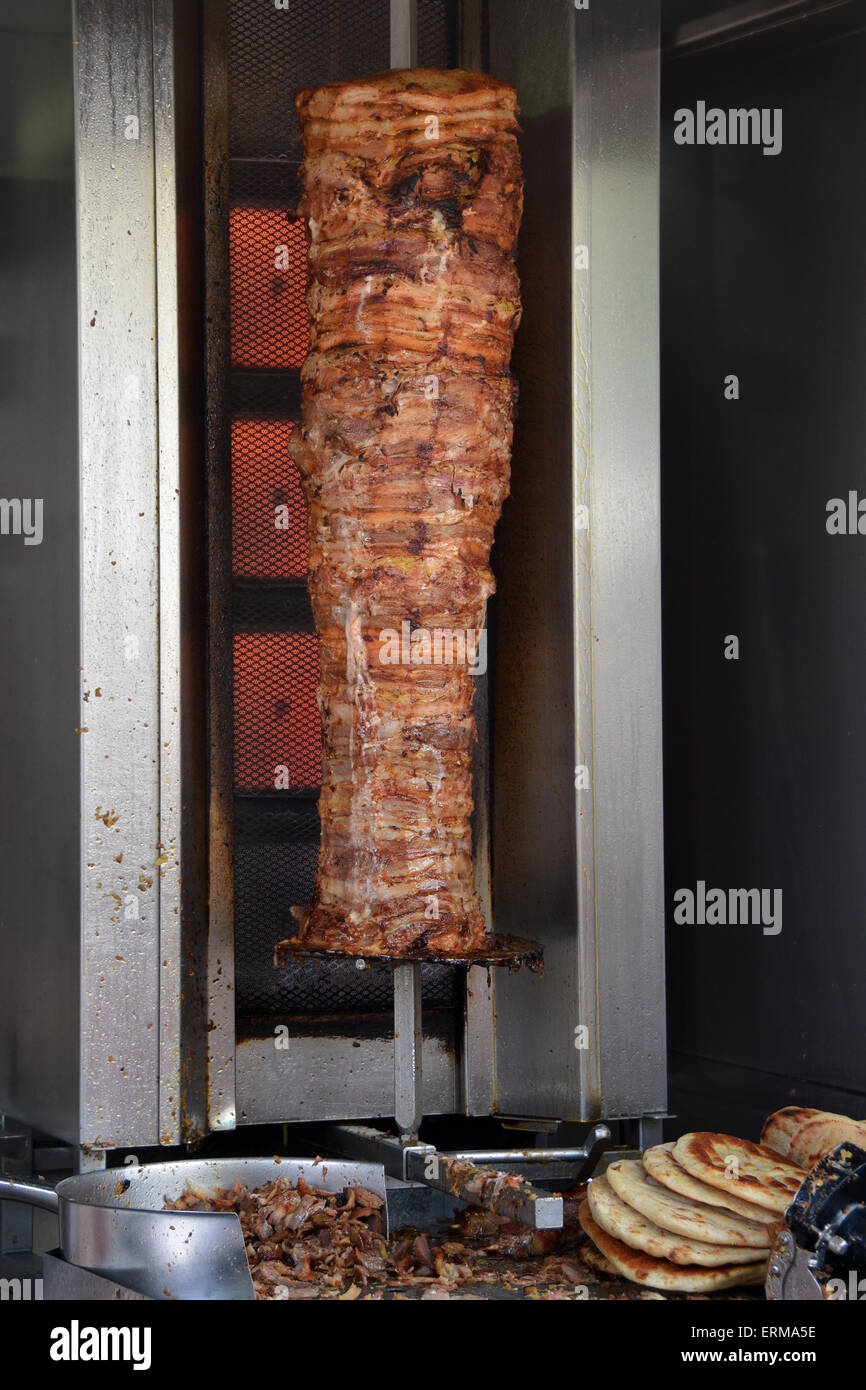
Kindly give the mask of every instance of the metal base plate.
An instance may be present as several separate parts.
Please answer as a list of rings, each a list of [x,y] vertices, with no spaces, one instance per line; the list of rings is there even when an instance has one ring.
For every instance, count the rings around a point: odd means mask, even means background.
[[[274,948],[274,964],[277,969],[285,969],[293,962],[306,959],[371,961],[389,961],[396,965],[422,961],[463,966],[477,965],[498,966],[516,970],[524,967],[540,974],[543,968],[543,947],[538,943],[527,939],[503,935],[489,937],[485,946],[457,955],[425,949],[394,955],[369,949],[353,951],[329,949],[310,946],[297,936],[277,943]]]

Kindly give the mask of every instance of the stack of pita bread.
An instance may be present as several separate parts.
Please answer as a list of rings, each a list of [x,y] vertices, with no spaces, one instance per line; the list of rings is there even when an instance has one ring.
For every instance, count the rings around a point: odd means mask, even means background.
[[[787,1107],[772,1114],[765,1123],[761,1135],[761,1143],[808,1170],[841,1143],[851,1143],[866,1150],[866,1121],[856,1121],[847,1116],[813,1109],[794,1107]]]
[[[644,1153],[643,1160],[626,1159],[611,1163],[605,1174],[592,1180],[579,1214],[581,1225],[607,1264],[591,1259],[596,1266],[657,1290],[702,1293],[762,1282],[776,1228],[806,1175],[802,1167],[770,1148],[723,1134],[692,1132],[675,1142],[655,1146]]]
[[[767,1258],[777,1229],[808,1170],[842,1142],[866,1149],[866,1122],[834,1113],[789,1106],[774,1113],[765,1121],[759,1144],[716,1133],[694,1132],[647,1150],[641,1159],[612,1162],[605,1174],[592,1181],[579,1213],[581,1225],[595,1246],[586,1262],[605,1273],[616,1274],[653,1289],[697,1293],[763,1282]]]

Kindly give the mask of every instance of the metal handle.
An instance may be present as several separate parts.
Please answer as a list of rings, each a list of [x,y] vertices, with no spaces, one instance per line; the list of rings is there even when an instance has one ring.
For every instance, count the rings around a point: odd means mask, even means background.
[[[25,1203],[51,1212],[59,1215],[59,1198],[55,1187],[49,1182],[35,1178],[0,1178],[0,1201],[13,1201]]]

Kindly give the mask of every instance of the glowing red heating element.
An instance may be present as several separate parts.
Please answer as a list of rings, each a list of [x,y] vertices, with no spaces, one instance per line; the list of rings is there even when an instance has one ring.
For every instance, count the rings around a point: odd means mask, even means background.
[[[233,573],[237,579],[302,579],[308,569],[309,551],[307,511],[298,471],[290,456],[292,422],[284,421],[240,419],[233,422],[231,432],[232,481],[232,531]]]
[[[319,673],[319,642],[315,633],[245,632],[234,636],[234,718],[235,786],[241,791],[258,793],[315,789],[321,783],[321,728],[316,696]]]
[[[321,726],[315,694],[319,675],[319,643],[315,633],[251,631],[235,634],[233,653],[234,744],[235,784],[238,791],[259,793],[315,790],[321,782]],[[240,205],[231,210],[229,224],[231,348],[232,367],[261,370],[299,369],[310,341],[305,297],[307,240],[304,224],[284,210]],[[232,499],[232,568],[235,579],[267,582],[304,579],[309,559],[307,511],[296,466],[290,456],[292,421],[240,417],[231,427]]]
[[[300,368],[307,351],[309,339],[307,310],[305,301],[307,240],[304,224],[283,210],[244,206],[231,209],[229,224],[231,356],[233,367],[271,369]]]

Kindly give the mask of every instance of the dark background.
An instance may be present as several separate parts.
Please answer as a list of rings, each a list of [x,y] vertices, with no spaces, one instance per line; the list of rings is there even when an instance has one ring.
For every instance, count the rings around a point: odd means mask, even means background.
[[[866,199],[862,176],[866,59],[862,6],[846,5],[835,14],[834,29],[819,19],[699,56],[667,56],[663,68],[662,163],[662,433],[665,767],[669,1014],[674,1130],[707,1127],[757,1136],[764,1114],[792,1102],[866,1115],[866,1050],[862,1045],[866,880],[863,821],[866,785],[866,536],[829,536],[825,524],[828,499],[866,490],[864,455],[866,344]],[[679,147],[673,141],[673,112],[700,99],[721,107],[782,107],[784,149],[774,158],[753,147]],[[673,923],[673,894],[702,878],[708,886],[783,889],[783,931],[773,938],[754,926],[680,926]],[[729,372],[740,376],[740,400],[725,401],[722,382]],[[722,656],[727,633],[740,637],[739,661]],[[675,4],[668,7],[678,21],[695,7]]]

